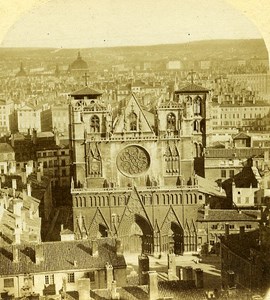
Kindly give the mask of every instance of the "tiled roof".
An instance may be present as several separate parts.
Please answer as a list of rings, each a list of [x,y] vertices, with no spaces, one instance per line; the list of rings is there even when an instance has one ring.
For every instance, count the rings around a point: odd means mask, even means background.
[[[222,244],[226,245],[232,252],[238,255],[243,258],[248,259],[250,258],[250,249],[254,249],[259,251],[259,247],[258,242],[260,235],[259,230],[255,230],[253,231],[245,232],[241,238],[240,239],[240,234],[230,234],[227,238],[221,237]]]
[[[259,155],[264,154],[265,150],[269,150],[270,148],[241,148],[243,149],[237,148],[226,149],[218,148],[206,148],[205,155],[208,158],[225,158],[226,160],[230,158],[248,158]]]
[[[197,221],[202,222],[214,222],[214,221],[218,222],[243,221],[254,222],[258,222],[257,216],[260,216],[260,211],[252,210],[243,210],[238,212],[237,210],[233,209],[209,209],[208,211],[208,215],[204,220],[204,213],[205,213],[203,209],[199,209],[198,213],[198,217]]]
[[[85,87],[81,89],[71,93],[70,96],[87,96],[91,95],[96,96],[102,95],[102,92],[96,89],[94,89],[89,87]]]
[[[234,140],[239,139],[250,139],[250,136],[242,132],[239,133],[233,137]]]
[[[115,240],[107,238],[105,239],[97,240],[99,256],[92,256],[91,251],[92,245],[90,240],[63,241],[59,242],[49,242],[40,244],[43,254],[44,260],[38,264],[35,263],[36,244],[14,245],[0,248],[0,275],[15,275],[28,273],[55,272],[64,270],[68,271],[77,270],[90,270],[104,268],[108,261],[114,268],[125,267],[126,263],[123,255],[117,255],[115,249]],[[12,247],[17,247],[19,254],[19,262],[17,263],[13,262],[13,254]]]
[[[180,90],[175,91],[176,93],[187,92],[208,92],[209,90],[201,86],[197,85],[193,83],[190,84],[184,87],[179,89]]]
[[[213,195],[221,197],[226,197],[226,195],[223,189],[219,187],[217,183],[215,181],[204,178],[197,175],[198,183],[198,187],[199,191],[201,191],[210,195]]]
[[[0,153],[10,153],[10,152],[14,153],[14,150],[13,149],[9,144],[5,143],[0,143]]]

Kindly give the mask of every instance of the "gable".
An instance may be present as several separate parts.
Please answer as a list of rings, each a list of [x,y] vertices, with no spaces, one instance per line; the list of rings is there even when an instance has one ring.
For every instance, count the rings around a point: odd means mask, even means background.
[[[137,132],[150,133],[154,134],[151,125],[149,121],[154,119],[146,115],[144,111],[141,107],[136,98],[134,94],[132,94],[127,101],[127,105],[123,108],[122,109],[121,114],[118,119],[114,127],[113,131],[114,135],[116,133],[120,133],[124,132],[128,133],[130,132],[132,133]],[[131,122],[136,119],[137,129],[138,130],[131,130]]]

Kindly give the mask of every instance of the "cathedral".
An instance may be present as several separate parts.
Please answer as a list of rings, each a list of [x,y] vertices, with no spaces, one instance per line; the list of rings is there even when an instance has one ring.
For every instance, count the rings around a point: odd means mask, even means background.
[[[72,177],[71,189],[73,205],[73,218],[75,235],[78,239],[95,238],[111,236],[120,238],[124,251],[158,255],[162,252],[172,252],[179,254],[197,250],[203,238],[196,227],[197,211],[205,202],[206,194],[198,185],[198,176],[203,176],[203,158],[207,137],[207,126],[210,121],[208,106],[211,100],[209,91],[193,83],[174,92],[170,100],[162,100],[150,110],[146,110],[133,93],[129,95],[114,107],[102,100],[102,93],[87,86],[70,95],[70,144],[72,159]]]

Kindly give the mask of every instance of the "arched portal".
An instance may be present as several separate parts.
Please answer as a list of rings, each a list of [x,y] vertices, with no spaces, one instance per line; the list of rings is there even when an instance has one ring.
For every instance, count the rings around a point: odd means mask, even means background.
[[[171,239],[173,248],[173,252],[177,255],[182,255],[184,251],[184,232],[180,225],[175,222],[172,222],[171,225],[171,231],[170,231],[172,234]]]
[[[153,228],[149,222],[146,218],[138,214],[134,214],[127,218],[122,224],[121,229],[119,233],[119,238],[121,239],[124,251],[129,252],[135,253],[152,254],[154,250]]]

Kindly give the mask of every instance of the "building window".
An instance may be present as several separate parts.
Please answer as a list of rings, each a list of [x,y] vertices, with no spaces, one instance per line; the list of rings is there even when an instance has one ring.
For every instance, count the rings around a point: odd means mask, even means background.
[[[68,273],[67,275],[67,279],[68,283],[74,283],[75,281],[75,274],[73,273]]]
[[[221,176],[222,178],[226,178],[226,170],[221,170]]]
[[[65,155],[65,151],[61,151],[61,155]]]
[[[235,227],[232,223],[230,226],[229,224],[229,229],[234,229]]]
[[[4,281],[4,288],[10,288],[14,287],[14,279],[12,278],[5,278]]]
[[[91,118],[90,125],[91,132],[100,132],[100,120],[98,116],[95,115]]]
[[[167,130],[174,131],[176,130],[176,118],[174,114],[173,113],[169,113],[167,116]]]
[[[54,160],[54,166],[57,166],[58,164],[57,160]]]
[[[62,172],[62,176],[67,176],[66,173],[66,169],[63,169]]]
[[[53,161],[51,159],[49,162],[49,167],[53,167]]]
[[[133,111],[129,116],[130,127],[130,131],[137,131],[137,116]]]
[[[53,284],[54,284],[54,275],[53,274],[51,275],[45,275],[45,283],[46,285]]]
[[[247,225],[246,226],[247,229],[251,229],[253,227],[249,224]]]
[[[61,166],[66,166],[66,164],[65,160],[62,160],[61,162]]]
[[[241,197],[237,197],[237,203],[240,204],[241,204]]]
[[[95,272],[93,271],[89,272],[88,274],[90,281],[91,282],[95,282]]]
[[[44,152],[43,155],[43,157],[46,157],[46,152]]]
[[[249,197],[246,197],[245,199],[245,203],[248,204],[249,202]]]
[[[45,168],[47,168],[47,163],[48,162],[44,161],[43,166]]]
[[[230,178],[234,177],[234,170],[230,170],[229,173]]]
[[[218,230],[218,226],[216,225],[212,225],[212,227],[211,225],[212,229],[216,230],[217,228]]]

